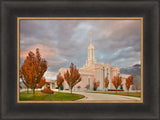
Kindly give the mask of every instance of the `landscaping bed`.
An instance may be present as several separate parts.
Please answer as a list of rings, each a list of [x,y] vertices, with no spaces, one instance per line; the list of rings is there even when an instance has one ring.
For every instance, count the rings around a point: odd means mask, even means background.
[[[54,94],[51,94],[43,93],[40,91],[35,91],[35,95],[32,94],[32,91],[29,91],[28,95],[26,91],[22,91],[24,92],[20,92],[20,101],[74,101],[85,97],[85,96],[77,94],[60,92],[54,92]]]

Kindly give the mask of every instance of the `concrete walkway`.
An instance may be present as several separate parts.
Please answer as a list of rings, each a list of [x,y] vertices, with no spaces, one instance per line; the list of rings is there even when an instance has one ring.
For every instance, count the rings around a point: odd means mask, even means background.
[[[93,93],[79,92],[74,92],[72,93],[80,94],[85,96],[86,97],[78,100],[79,101],[88,101],[92,100],[101,101],[105,100],[112,101],[138,101],[142,98],[135,97],[131,97],[118,95],[105,94],[97,93]]]

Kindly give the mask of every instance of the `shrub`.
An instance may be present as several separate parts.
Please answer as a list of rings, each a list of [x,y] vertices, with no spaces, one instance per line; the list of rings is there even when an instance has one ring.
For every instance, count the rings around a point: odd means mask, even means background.
[[[94,79],[93,84],[93,90],[96,91],[100,84],[100,82],[98,80],[97,83]]]
[[[120,85],[120,89],[122,90],[123,89],[123,85]]]
[[[82,88],[80,87],[82,86],[77,86],[78,89]]]
[[[54,90],[53,92],[50,88],[46,88],[42,90],[41,91],[41,92],[50,94],[54,94]]]
[[[84,87],[88,90],[90,87],[91,86],[87,85]]]

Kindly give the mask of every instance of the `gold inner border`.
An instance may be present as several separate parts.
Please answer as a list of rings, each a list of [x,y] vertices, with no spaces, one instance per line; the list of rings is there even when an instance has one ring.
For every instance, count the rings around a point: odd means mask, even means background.
[[[17,17],[17,103],[143,103],[143,17]],[[108,100],[104,101],[20,101],[19,98],[19,71],[20,63],[19,65],[20,59],[20,50],[19,52],[20,43],[19,34],[20,30],[19,26],[20,28],[20,20],[141,20],[141,100],[125,101],[106,101]]]

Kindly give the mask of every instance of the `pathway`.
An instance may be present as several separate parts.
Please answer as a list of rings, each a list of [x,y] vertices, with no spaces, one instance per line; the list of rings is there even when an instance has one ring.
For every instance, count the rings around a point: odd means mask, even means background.
[[[112,101],[138,101],[142,98],[134,97],[125,96],[117,95],[107,94],[97,93],[93,93],[79,92],[74,92],[72,93],[80,94],[85,96],[86,97],[79,100],[77,101],[88,101],[92,100],[101,101],[105,100]]]

